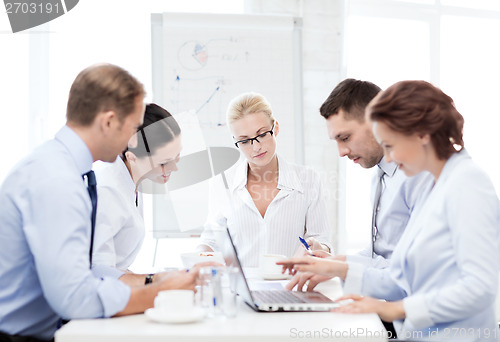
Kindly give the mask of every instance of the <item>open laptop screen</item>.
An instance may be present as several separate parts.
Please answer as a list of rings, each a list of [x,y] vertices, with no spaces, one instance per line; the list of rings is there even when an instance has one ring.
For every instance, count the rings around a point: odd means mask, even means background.
[[[221,251],[227,267],[233,271],[229,273],[230,277],[230,289],[242,297],[244,301],[255,309],[257,309],[255,304],[249,287],[237,254],[237,251],[232,240],[229,230],[226,228],[221,228],[214,231],[215,236],[219,246],[221,246]]]

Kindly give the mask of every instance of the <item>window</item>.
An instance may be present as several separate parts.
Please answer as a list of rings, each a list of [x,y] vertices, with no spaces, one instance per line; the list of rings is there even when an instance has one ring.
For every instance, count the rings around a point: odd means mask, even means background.
[[[0,93],[3,94],[3,99],[0,103],[0,111],[2,119],[2,134],[0,134],[0,144],[3,152],[2,161],[0,169],[0,183],[4,179],[12,166],[23,156],[30,150],[30,139],[32,126],[30,124],[29,113],[30,105],[28,94],[29,77],[30,65],[29,60],[30,38],[28,35],[15,36],[12,34],[0,34],[0,46],[2,46],[0,69],[0,74],[3,80],[10,80],[7,82],[0,82]],[[1,26],[0,30],[10,30],[10,26]]]
[[[489,0],[391,1],[379,0],[375,1],[353,0],[346,2],[344,53],[345,76],[371,81],[384,89],[397,81],[407,79],[421,79],[432,82],[453,98],[458,109],[465,119],[464,139],[466,148],[476,162],[486,170],[494,182],[496,189],[500,189],[499,159],[492,156],[494,152],[496,130],[500,123],[495,99],[498,95],[498,80],[500,76],[500,46],[494,42],[500,35],[500,5],[498,1]],[[353,252],[367,246],[370,240],[371,208],[366,202],[369,197],[369,181],[371,174],[346,161],[346,238],[344,242],[347,252]]]
[[[497,191],[500,189],[500,175],[498,171],[500,167],[500,161],[494,156],[495,152],[496,138],[500,124],[500,118],[497,101],[499,90],[498,81],[500,77],[500,45],[495,43],[495,37],[500,37],[500,15],[495,19],[477,17],[450,15],[443,15],[441,21],[441,42],[440,76],[442,89],[454,99],[457,109],[465,117],[464,138],[466,148],[473,158],[491,177]]]

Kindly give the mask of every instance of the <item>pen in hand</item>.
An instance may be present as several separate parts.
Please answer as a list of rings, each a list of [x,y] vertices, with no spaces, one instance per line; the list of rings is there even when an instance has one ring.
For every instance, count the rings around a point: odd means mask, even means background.
[[[310,247],[307,242],[303,238],[299,236],[299,239],[300,241],[304,246],[309,255],[314,256],[315,256],[310,248]]]

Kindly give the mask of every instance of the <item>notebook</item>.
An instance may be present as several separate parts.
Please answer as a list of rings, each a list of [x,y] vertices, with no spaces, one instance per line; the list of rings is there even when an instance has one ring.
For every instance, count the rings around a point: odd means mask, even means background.
[[[260,312],[293,311],[328,311],[339,306],[339,304],[334,302],[329,298],[318,292],[305,292],[281,290],[265,290],[251,291],[246,277],[240,262],[237,251],[230,233],[227,228],[222,232],[223,236],[222,251],[226,266],[234,268],[235,272],[230,272],[230,282],[231,290],[235,292],[254,310]]]

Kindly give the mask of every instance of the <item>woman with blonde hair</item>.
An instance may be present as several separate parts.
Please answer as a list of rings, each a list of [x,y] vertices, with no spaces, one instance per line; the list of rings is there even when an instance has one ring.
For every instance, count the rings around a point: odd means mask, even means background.
[[[259,256],[265,254],[278,254],[290,257],[296,253],[305,251],[300,244],[299,237],[306,239],[314,250],[330,251],[330,231],[319,176],[312,170],[303,166],[290,163],[276,153],[277,140],[280,130],[279,123],[275,120],[270,104],[260,93],[244,93],[233,99],[229,105],[227,112],[227,122],[236,146],[245,158],[227,171],[228,182],[232,204],[228,200],[222,184],[212,186],[209,216],[199,249],[207,251],[217,250],[218,246],[212,234],[212,227],[227,227],[231,233],[243,266],[259,266]]]

